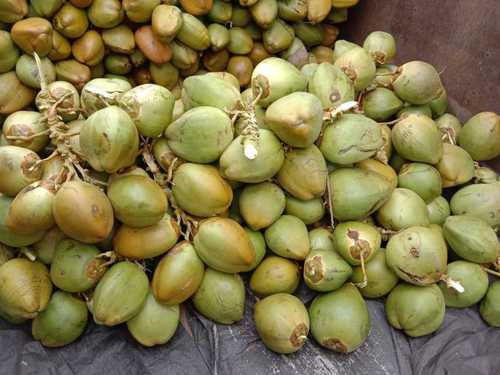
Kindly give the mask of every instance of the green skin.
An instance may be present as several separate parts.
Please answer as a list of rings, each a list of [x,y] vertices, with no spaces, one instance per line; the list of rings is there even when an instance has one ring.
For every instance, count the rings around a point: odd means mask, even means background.
[[[330,197],[332,204],[333,215],[338,221],[361,220],[372,214],[388,200],[393,190],[393,186],[391,182],[375,172],[353,168],[341,168],[332,172],[329,177],[331,186]]]
[[[247,7],[242,7],[237,4],[233,4],[233,10],[231,20],[233,26],[238,27],[243,27],[247,25],[251,20],[252,19],[249,11]]]
[[[149,71],[151,75],[152,79],[154,83],[165,87],[169,89],[173,89],[178,81],[179,76],[179,72],[177,68],[173,65],[169,63],[158,65],[151,62],[149,67]]]
[[[398,187],[409,189],[416,193],[428,204],[436,198],[441,195],[442,189],[442,185],[441,176],[438,170],[432,166],[422,163],[410,163],[402,165],[398,175]]]
[[[443,135],[443,142],[450,143],[450,137],[454,144],[458,143],[457,142],[457,138],[461,130],[462,126],[459,120],[453,115],[447,113],[442,115],[435,120],[436,124],[440,130]]]
[[[289,215],[283,215],[265,231],[265,238],[267,246],[276,254],[283,257],[298,260],[304,260],[310,251],[308,233],[306,225],[297,217]]]
[[[441,175],[443,183],[443,187],[451,187],[463,184],[473,179],[475,175],[475,164],[472,158],[465,150],[458,146],[452,144],[444,143],[443,146],[443,155],[441,160],[435,166]]]
[[[55,286],[64,291],[72,293],[83,292],[95,286],[106,269],[100,267],[104,260],[96,258],[100,253],[96,246],[81,243],[77,241],[68,239],[60,242],[57,246],[50,268],[50,277]]]
[[[249,32],[245,29],[238,27],[232,27],[229,32],[230,36],[229,37],[229,42],[227,46],[228,51],[235,55],[244,55],[250,53],[253,47],[253,41]]]
[[[272,54],[276,54],[280,52],[285,51],[293,46],[293,45],[304,48],[302,42],[299,38],[294,38],[295,33],[293,28],[285,22],[279,19],[271,25],[271,27],[263,32],[262,37],[264,46],[268,52]],[[291,56],[281,56],[288,59]]]
[[[293,147],[306,148],[312,145],[318,137],[322,127],[323,119],[323,112],[321,103],[318,98],[311,94],[303,92],[295,92],[279,99],[272,103],[266,110],[265,119],[266,125],[285,143]]]
[[[148,259],[156,257],[163,254],[172,248],[178,241],[180,234],[180,229],[175,219],[166,213],[163,218],[157,223],[151,226],[140,228],[134,228],[123,225],[114,233],[112,240],[112,247],[117,254],[131,259]]]
[[[319,67],[319,64],[315,63],[308,63],[303,66],[300,71],[306,78],[308,82],[308,86],[311,85],[312,79],[312,78]],[[321,100],[320,94],[319,96],[318,93],[314,93],[309,90],[309,91],[317,96]],[[352,82],[351,85],[352,87]]]
[[[398,112],[398,116],[396,117],[403,118],[411,114],[420,115],[424,115],[430,118],[432,118],[432,111],[430,106],[428,105],[410,105],[403,108]]]
[[[18,234],[22,234],[35,235],[48,230],[53,227],[55,223],[52,210],[56,187],[50,182],[42,180],[34,183],[21,190],[11,203],[7,217],[5,221],[7,228]]]
[[[278,99],[293,92],[302,91],[306,91],[307,85],[307,78],[293,65],[287,61],[274,57],[270,57],[260,62],[253,70],[251,82],[251,86],[255,97],[262,90],[263,94],[258,102],[263,108],[267,108],[272,103]]]
[[[85,302],[69,294],[61,291],[56,291],[52,296],[45,310],[39,313],[32,322],[32,333],[33,337],[47,347],[59,347],[67,345],[75,341],[85,330],[88,319],[88,311]]]
[[[448,264],[448,275],[451,279],[460,283],[464,287],[464,292],[458,293],[455,289],[447,287],[445,282],[440,282],[439,286],[443,294],[445,301],[446,307],[463,308],[472,306],[479,302],[485,295],[487,293],[489,281],[487,272],[482,269],[480,265],[465,261],[456,261]]]
[[[367,93],[363,100],[363,109],[365,116],[379,122],[388,120],[397,113],[403,106],[403,102],[395,95],[393,91],[383,87],[379,87],[374,90]]]
[[[38,260],[47,265],[51,265],[58,244],[64,239],[68,237],[56,226],[44,234],[43,238],[39,241],[33,244],[32,248],[35,251],[36,257]]]
[[[364,41],[363,47],[373,58],[378,64],[385,64],[390,61],[395,57],[396,53],[396,42],[394,38],[391,34],[381,31],[376,31],[369,34]]]
[[[179,243],[164,256],[157,266],[154,273],[151,287],[154,295],[159,302],[164,304],[171,305],[179,304],[185,301],[194,294],[199,287],[202,281],[204,272],[204,265],[200,258],[198,257],[194,248],[189,242],[185,241]]]
[[[441,134],[433,120],[426,116],[410,114],[399,121],[392,129],[392,142],[398,154],[404,158],[413,161],[418,161],[431,164],[437,164],[443,155],[443,150]]]
[[[456,192],[452,197],[450,201],[450,206],[451,210],[454,215],[470,215],[482,219],[495,229],[500,228],[500,184],[473,184],[465,187]]]
[[[112,231],[114,222],[113,208],[107,196],[98,188],[94,185],[78,180],[73,180],[63,184],[56,194],[53,204],[53,214],[57,225],[67,236],[85,243],[98,243],[106,239]]]
[[[187,46],[193,49],[198,51],[202,51],[206,49],[210,46],[210,41],[209,37],[208,30],[204,24],[194,16],[188,13],[182,13],[182,24],[176,35],[176,38]]]
[[[366,264],[365,270],[368,282],[366,286],[362,288],[359,288],[360,293],[366,298],[379,298],[388,294],[397,284],[399,280],[398,276],[387,266],[385,249],[380,249],[370,261],[370,262]],[[362,268],[359,266],[354,268],[351,280],[354,284],[362,283],[364,278]]]
[[[144,271],[135,264],[127,261],[122,261],[112,266],[104,275],[98,283],[91,300],[89,303],[89,307],[97,324],[109,326],[114,326],[127,321],[136,315],[141,309],[147,297],[149,288],[149,281]]]
[[[316,63],[316,68],[313,73],[314,74],[309,75],[309,83],[308,88],[309,92],[319,98],[325,110],[336,107],[345,102],[354,100],[354,96],[355,96],[353,83],[341,69],[327,62],[324,62],[318,65]]]
[[[334,248],[350,265],[355,266],[361,265],[363,260],[366,263],[372,259],[380,248],[382,239],[380,233],[376,227],[370,224],[361,222],[350,221],[341,223],[335,226],[333,233],[333,238]]]
[[[222,80],[227,83],[231,84],[239,93],[240,91],[240,87],[239,83],[238,78],[232,74],[224,71],[225,72],[208,72],[204,74],[207,77],[212,78],[216,78]],[[243,97],[241,97],[241,100],[243,100]],[[248,98],[251,99],[253,98]]]
[[[462,128],[458,137],[458,144],[468,152],[474,160],[480,161],[493,159],[500,155],[500,118],[496,113],[490,112],[483,112],[476,115],[467,121]]]
[[[339,57],[353,49],[358,48],[360,47],[357,44],[340,39],[335,42],[334,49],[334,61],[336,61]]]
[[[497,172],[492,169],[488,167],[480,167],[475,169],[475,175],[474,182],[477,183],[496,183],[498,180],[498,176]]]
[[[437,285],[433,285],[421,287],[403,283],[395,287],[387,298],[385,308],[388,321],[394,328],[403,330],[408,336],[415,337],[425,336],[434,332],[440,327],[444,319],[445,313],[445,301],[442,293]]]
[[[285,159],[284,150],[278,138],[269,130],[263,129],[259,129],[258,155],[252,160],[245,157],[243,143],[242,145],[243,137],[239,136],[235,138],[222,154],[219,160],[219,164],[222,175],[227,179],[246,183],[256,183],[263,182],[271,178],[279,171],[283,164]]]
[[[317,228],[309,231],[309,239],[311,251],[323,249],[323,250],[334,251],[333,233],[330,229],[324,228]]]
[[[13,249],[9,247],[2,244],[0,244],[0,266],[2,265],[14,257],[15,254]]]
[[[87,117],[99,110],[107,107],[106,103],[116,105],[118,101],[116,98],[122,94],[133,88],[128,81],[120,79],[106,78],[96,78],[86,83],[81,92],[81,105]],[[104,101],[95,94],[103,92],[107,94],[105,101]],[[107,98],[109,95],[110,99]]]
[[[394,92],[403,100],[412,104],[419,105],[427,104],[439,97],[444,89],[443,89],[439,74],[433,66],[427,63],[420,61],[411,61],[401,66],[393,82]]]
[[[232,273],[245,272],[252,266],[256,257],[255,251],[252,243],[249,237],[242,227],[234,220],[226,218],[215,217],[206,220],[201,223],[195,236],[193,242],[198,256],[210,267],[222,272]]]
[[[400,278],[409,283],[420,286],[429,285],[437,282],[446,274],[447,266],[447,247],[441,233],[436,230],[427,227],[419,226],[414,226],[397,233],[391,237],[387,244],[386,253],[386,258],[387,264]]]
[[[239,90],[237,89],[227,81],[208,75],[197,75],[186,78],[183,82],[183,89],[182,100],[186,110],[191,108],[203,106],[204,107],[212,107],[220,109],[222,111],[227,111],[234,110],[242,100]]]
[[[208,26],[208,30],[210,42],[213,50],[218,51],[224,49],[228,44],[230,40],[230,35],[228,29],[222,25],[217,23],[213,23]]]
[[[386,229],[397,231],[416,225],[422,225],[424,226],[430,224],[428,214],[427,207],[423,199],[416,193],[411,190],[402,188],[396,188],[389,199],[377,212],[377,221]]]
[[[447,217],[451,215],[449,203],[444,197],[440,196],[427,204],[427,208],[429,220],[430,224],[435,224],[442,225],[445,221]]]
[[[446,90],[443,89],[440,95],[435,99],[429,103],[429,105],[432,111],[432,117],[435,118],[442,116],[446,111],[448,108],[448,96]]]
[[[496,281],[491,284],[485,297],[481,303],[480,307],[480,311],[481,317],[485,320],[488,325],[495,327],[500,327],[500,281]]]
[[[95,26],[99,28],[111,28],[116,26],[120,24],[123,20],[125,13],[121,3],[119,0],[94,0],[91,5],[88,9],[88,17],[90,22]]]
[[[276,221],[281,216],[285,209],[286,201],[285,195],[278,185],[268,182],[264,182],[257,184],[244,186],[239,199],[239,207],[240,213],[248,226],[254,230],[258,230],[266,228]]]
[[[188,69],[194,64],[195,64],[198,58],[198,53],[194,50],[184,45],[175,42],[171,40],[170,45],[172,52],[172,59],[171,61],[173,65],[179,69]]]
[[[10,206],[13,200],[13,199],[6,196],[0,194],[0,243],[13,247],[21,247],[31,245],[37,242],[43,238],[46,232],[42,231],[37,233],[29,234],[21,234],[15,233],[7,227],[6,222],[9,212]]]
[[[167,343],[174,335],[179,324],[180,316],[180,310],[179,305],[175,305],[169,306],[158,303],[150,291],[143,307],[138,314],[131,319],[127,321],[127,328],[136,341],[145,346],[150,347]]]
[[[358,92],[367,88],[374,80],[376,72],[376,65],[372,58],[365,49],[358,47],[353,48],[342,54],[336,59],[334,55],[335,65],[344,71],[345,74],[353,81],[355,90]]]
[[[192,298],[192,301],[197,311],[207,318],[222,324],[231,324],[243,318],[245,301],[245,288],[242,278],[237,274],[229,274],[217,271],[207,267],[204,275],[203,280],[199,288]]]
[[[17,136],[21,135],[25,136],[27,135],[31,136],[42,132],[47,129],[44,123],[41,119],[42,115],[38,112],[32,111],[18,111],[7,117],[3,125],[2,133],[7,136]],[[37,136],[30,140],[7,140],[10,144],[29,149],[35,152],[41,152],[49,142],[49,136],[45,134],[43,135]]]
[[[159,0],[142,0],[140,1],[130,0],[123,1],[123,6],[126,12],[127,17],[132,21],[137,23],[141,23],[148,22],[151,18],[152,13],[155,7],[159,5],[162,2]]]
[[[279,18],[291,22],[298,22],[302,20],[306,17],[307,13],[307,3],[300,0],[292,0],[288,1],[282,1],[278,2],[278,10]]]
[[[264,235],[259,231],[254,231],[247,227],[244,227],[244,229],[252,243],[256,255],[254,261],[248,269],[249,272],[254,269],[261,263],[263,259],[266,254],[266,245]]]
[[[211,21],[216,22],[223,24],[231,20],[232,12],[232,4],[229,4],[221,0],[215,0],[212,7],[207,15]]]
[[[278,15],[278,2],[275,0],[265,0],[253,1],[250,2],[254,3],[250,8],[250,12],[253,17],[255,22],[263,29],[268,29],[272,24]]]
[[[175,121],[169,125],[165,132],[165,137],[167,138],[169,146],[176,155],[187,161],[198,163],[211,163],[217,160],[226,148],[233,141],[233,128],[229,116],[220,109],[206,106],[199,106],[185,112]]]
[[[106,70],[109,74],[118,75],[126,75],[130,73],[132,69],[132,65],[128,56],[117,54],[111,54],[106,56],[104,60],[104,65]]]
[[[286,190],[291,195],[296,198],[304,201],[322,197],[326,189],[328,175],[328,171],[325,159],[323,155],[316,145],[303,149],[292,149],[287,151],[285,155],[285,160],[277,175],[278,181],[282,188]]]
[[[250,35],[253,41],[258,41],[262,40],[263,36],[262,28],[261,30],[257,25],[253,23],[249,23],[249,24],[245,26],[245,28],[246,32]],[[288,26],[289,28],[291,27],[289,26]]]
[[[308,314],[303,302],[293,295],[283,293],[279,293],[267,297],[257,302],[254,306],[254,319],[258,335],[268,349],[278,353],[287,354],[298,351],[306,342],[309,331],[310,323]]]
[[[35,168],[32,170],[29,169],[40,159],[37,154],[30,150],[16,146],[9,146],[0,146],[0,193],[9,196],[14,197],[24,188],[28,185],[41,179],[42,174],[42,168]]]
[[[339,255],[336,252],[328,250],[319,249],[310,251],[304,262],[304,269],[303,274],[304,280],[308,287],[313,290],[323,292],[328,292],[339,289],[351,276],[353,271],[350,265]]]
[[[19,322],[24,319],[33,319],[41,311],[45,309],[52,293],[52,286],[47,268],[41,262],[33,262],[23,258],[14,258],[3,264],[0,268],[0,304],[3,314],[12,320]]]
[[[101,34],[104,45],[112,51],[116,53],[124,53],[129,54],[134,50],[135,44],[134,35],[132,31],[127,25],[121,25],[114,28],[110,29],[103,30]]]
[[[168,203],[165,195],[162,189],[151,179],[147,177],[134,175],[130,175],[119,178],[108,186],[107,194],[115,212],[116,217],[122,222],[128,226],[140,228],[156,224],[163,217],[168,207]]]
[[[15,67],[16,63],[19,58],[19,51],[12,40],[9,32],[2,30],[0,32],[0,73],[5,73],[11,70]]]
[[[456,215],[448,217],[443,225],[444,236],[447,242],[457,255],[466,260],[477,263],[494,263],[500,256],[500,246],[496,233],[486,221],[472,216],[464,215]]]
[[[315,24],[308,22],[299,22],[294,24],[293,25],[293,30],[297,38],[301,40],[305,45],[308,49],[315,46],[321,44],[322,38],[322,34],[323,32],[319,24]]]
[[[295,216],[302,220],[306,225],[310,225],[319,221],[324,217],[325,211],[324,203],[322,198],[318,198],[306,201],[303,201],[290,196],[286,197],[286,214],[289,215]]]
[[[361,295],[355,286],[349,283],[338,290],[324,294],[318,295],[313,301],[309,309],[309,313],[311,321],[311,331],[314,338],[320,345],[330,350],[343,353],[350,353],[359,347],[367,338],[369,334],[371,326],[371,321],[367,306]]]
[[[136,127],[126,112],[115,106],[110,106],[94,113],[88,118],[80,133],[80,145],[82,153],[91,165],[97,171],[104,171],[108,173],[114,173],[122,168],[127,167],[133,164],[138,153],[139,147],[139,135]]]
[[[300,277],[298,265],[294,262],[287,259],[276,256],[267,256],[254,271],[251,276],[249,285],[251,290],[260,297],[265,297],[273,294],[282,293],[294,293],[298,286],[300,281]]]
[[[174,173],[172,192],[175,200],[179,207],[188,213],[197,216],[204,217],[208,217],[216,215],[226,211],[231,204],[233,198],[233,194],[230,186],[222,177],[217,169],[213,166],[190,163],[184,163]]]

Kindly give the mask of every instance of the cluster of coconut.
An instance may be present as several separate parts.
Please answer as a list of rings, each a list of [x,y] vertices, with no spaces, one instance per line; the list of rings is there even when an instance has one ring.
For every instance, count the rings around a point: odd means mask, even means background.
[[[173,338],[179,322],[181,304],[191,303],[199,314],[220,324],[231,324],[243,319],[247,294],[243,274],[249,273],[249,289],[257,298],[254,308],[255,327],[265,346],[278,353],[293,353],[302,347],[310,334],[319,345],[345,354],[358,348],[370,334],[371,321],[365,298],[385,298],[388,323],[411,336],[423,336],[439,330],[447,308],[464,308],[480,303],[480,314],[490,326],[500,326],[500,281],[490,282],[487,274],[500,275],[500,246],[495,232],[500,226],[500,183],[494,170],[479,164],[500,156],[500,117],[492,112],[478,113],[463,124],[447,111],[447,95],[436,68],[420,60],[398,66],[390,64],[397,51],[393,36],[379,30],[368,35],[362,46],[339,39],[334,45],[332,60],[296,65],[281,57],[266,57],[253,68],[248,89],[229,72],[208,72],[183,79],[179,99],[163,85],[148,83],[133,87],[129,81],[116,77],[91,79],[79,89],[69,82],[49,79],[42,58],[33,50],[34,69],[40,88],[35,100],[36,110],[12,112],[4,121],[0,143],[0,316],[14,324],[32,320],[32,335],[46,346],[62,346],[75,341],[84,331],[90,314],[96,324],[113,326],[125,323],[132,336],[144,346],[163,344]],[[301,282],[317,294],[308,308],[294,293]]]

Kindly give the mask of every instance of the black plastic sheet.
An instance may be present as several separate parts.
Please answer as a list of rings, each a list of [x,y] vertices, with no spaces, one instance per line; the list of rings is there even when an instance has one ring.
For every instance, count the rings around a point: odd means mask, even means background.
[[[145,348],[135,342],[124,325],[112,328],[90,324],[85,333],[79,340],[65,347],[56,349],[45,348],[31,337],[29,323],[17,327],[0,320],[0,374],[21,374],[54,375],[79,374],[92,375],[111,374],[164,374],[269,375],[288,374],[341,375],[388,375],[396,374],[435,375],[442,374],[487,375],[500,373],[500,329],[488,327],[481,319],[476,307],[463,310],[447,309],[445,322],[437,332],[429,336],[413,339],[390,327],[386,321],[383,300],[373,300],[367,301],[373,326],[368,340],[356,351],[348,355],[334,353],[321,348],[311,338],[299,352],[291,355],[278,355],[266,349],[257,335],[252,317],[253,305],[256,299],[248,289],[245,318],[236,324],[229,326],[215,324],[200,315],[187,303],[184,310],[187,324],[179,326],[175,336],[165,345],[152,348]],[[302,285],[297,294],[308,305],[315,296]]]

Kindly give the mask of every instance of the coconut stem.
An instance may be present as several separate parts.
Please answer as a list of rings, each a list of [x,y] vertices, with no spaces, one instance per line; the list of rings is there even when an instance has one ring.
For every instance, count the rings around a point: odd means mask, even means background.
[[[100,259],[101,258],[108,258],[108,261],[99,265],[99,267],[100,269],[108,267],[110,265],[111,265],[116,262],[118,258],[117,254],[113,251],[107,251],[96,256],[96,258]]]
[[[19,250],[20,255],[22,255],[29,259],[30,261],[34,261],[36,260],[36,256],[32,251],[32,250],[26,247],[21,247]]]
[[[335,228],[335,223],[333,213],[332,195],[331,190],[331,183],[329,177],[327,177],[327,203],[329,210],[330,219],[330,223],[332,230]]]
[[[486,272],[497,277],[500,277],[500,272],[497,272],[488,268],[484,266],[480,267]]]
[[[247,159],[252,160],[256,158],[258,154],[258,150],[259,136],[260,136],[258,122],[255,113],[255,107],[263,95],[263,91],[261,87],[257,86],[258,93],[251,102],[247,104],[240,102],[241,110],[230,111],[228,112],[232,119],[233,123],[240,117],[244,120],[245,126],[241,132],[244,155]]]
[[[161,187],[165,188],[170,180],[169,176],[162,173],[154,158],[154,157],[151,151],[151,147],[150,138],[142,138],[143,142],[143,146],[141,152],[144,160],[149,170],[153,175],[155,182]]]
[[[448,288],[451,288],[455,290],[459,293],[463,293],[465,290],[461,283],[458,281],[452,279],[447,275],[443,275],[441,278],[441,280],[445,282]]]
[[[359,108],[359,103],[356,101],[350,101],[343,103],[333,109],[329,109],[326,113],[324,117],[324,120],[331,121],[336,119],[343,115],[343,114],[352,110],[358,110]]]
[[[9,140],[19,140],[28,141],[40,136],[47,134],[50,132],[50,129],[47,129],[43,131],[38,133],[27,136],[7,136],[5,137]]]
[[[39,56],[36,52],[33,52],[33,55],[36,63],[39,76],[40,80],[41,91],[47,91],[47,82],[43,71],[42,64],[41,60]]]
[[[364,251],[361,251],[360,256],[361,262],[361,266],[363,278],[363,281],[355,284],[358,288],[364,288],[367,286],[368,280],[365,267],[364,255]]]

